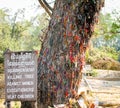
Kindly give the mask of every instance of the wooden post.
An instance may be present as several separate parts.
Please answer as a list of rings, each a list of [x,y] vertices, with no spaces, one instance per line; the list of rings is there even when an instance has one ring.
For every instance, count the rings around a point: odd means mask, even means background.
[[[37,108],[37,101],[35,101],[34,104],[33,108]]]
[[[10,101],[6,101],[5,104],[5,108],[11,108],[11,106]]]
[[[88,86],[91,91],[93,91],[92,87],[91,86],[87,80],[85,76],[83,76],[83,78],[85,82]]]
[[[22,105],[21,103],[21,108],[37,108],[37,101],[21,101]]]

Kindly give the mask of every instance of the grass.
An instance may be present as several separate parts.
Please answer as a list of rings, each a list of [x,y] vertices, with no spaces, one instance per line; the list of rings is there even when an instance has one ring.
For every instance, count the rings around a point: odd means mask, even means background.
[[[93,69],[92,68],[92,73],[91,73],[93,77],[97,77],[98,73],[97,70]]]
[[[15,101],[13,102],[12,100],[11,104],[11,108],[21,108],[21,103],[19,101]],[[5,99],[0,99],[0,108],[5,108],[5,104],[4,106]]]
[[[0,73],[1,75],[4,71],[4,64],[2,63],[0,63]]]

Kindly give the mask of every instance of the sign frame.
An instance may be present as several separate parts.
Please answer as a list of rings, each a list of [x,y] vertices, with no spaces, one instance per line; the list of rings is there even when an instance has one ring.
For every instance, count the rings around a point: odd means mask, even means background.
[[[5,57],[4,63],[5,79],[5,95],[6,101],[37,101],[37,55],[36,51],[22,51],[14,52],[8,51],[4,53],[4,59]]]

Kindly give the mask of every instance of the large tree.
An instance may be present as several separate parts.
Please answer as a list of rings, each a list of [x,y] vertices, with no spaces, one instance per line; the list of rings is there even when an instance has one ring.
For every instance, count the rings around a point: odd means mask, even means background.
[[[100,10],[104,3],[104,0],[56,0],[53,9],[48,8],[48,3],[44,0],[39,0],[40,3],[45,9],[51,17],[51,19],[49,23],[48,30],[42,44],[38,61],[38,101],[37,99],[38,108],[48,108],[48,105],[52,107],[53,104],[66,103],[70,97],[74,97],[77,93],[81,80],[82,75],[81,71],[84,64],[85,52],[88,45],[90,39],[94,30],[94,25],[95,23],[98,19],[98,15]],[[22,107],[25,108],[29,108],[25,106],[27,104],[22,103]],[[50,11],[52,11],[52,15],[51,13]]]

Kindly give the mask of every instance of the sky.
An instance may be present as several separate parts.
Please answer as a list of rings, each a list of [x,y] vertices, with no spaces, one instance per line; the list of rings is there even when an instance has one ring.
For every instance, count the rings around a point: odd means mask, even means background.
[[[15,14],[13,13],[17,12],[18,9],[22,9],[25,8],[25,16],[26,18],[30,18],[32,16],[36,16],[34,15],[40,14],[45,10],[41,9],[43,10],[37,8],[38,5],[39,7],[39,3],[38,0],[0,0],[0,9],[5,8],[10,9],[11,14]],[[105,0],[105,6],[102,10],[103,13],[110,13],[115,9],[120,11],[120,5],[119,7],[120,3],[120,0]]]
[[[107,13],[112,13],[113,9],[114,10],[120,11],[120,0],[105,0],[105,5],[103,9],[102,8],[102,12]]]
[[[33,16],[37,16],[35,15],[43,13],[41,12],[44,11],[41,7],[41,9],[38,9],[39,4],[38,0],[0,0],[0,9],[9,9],[10,10],[10,14],[13,15],[15,15],[13,14],[19,10],[17,9],[23,9],[24,8],[25,9],[24,14],[25,14],[25,18],[28,19]]]

